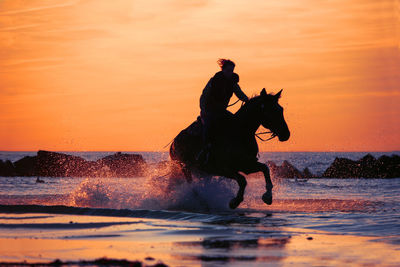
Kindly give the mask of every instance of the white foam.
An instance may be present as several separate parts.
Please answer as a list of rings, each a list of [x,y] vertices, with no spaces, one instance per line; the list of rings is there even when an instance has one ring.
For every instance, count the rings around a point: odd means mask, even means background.
[[[238,187],[234,181],[224,178],[198,177],[194,177],[192,182],[188,183],[184,177],[180,174],[175,172],[170,172],[165,175],[167,169],[161,168],[156,168],[145,177],[131,178],[100,178],[102,179],[90,178],[84,180],[70,196],[71,200],[71,205],[81,207],[142,209],[167,210],[179,210],[204,212],[224,210],[228,209],[228,203],[235,195]]]

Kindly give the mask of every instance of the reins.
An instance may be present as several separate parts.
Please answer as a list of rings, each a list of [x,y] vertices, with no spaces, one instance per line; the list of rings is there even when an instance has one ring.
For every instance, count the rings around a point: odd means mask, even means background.
[[[238,100],[234,102],[234,103],[227,106],[228,107],[230,107],[234,105],[240,101],[240,99],[238,99]]]
[[[276,137],[277,135],[271,131],[265,131],[267,132],[255,133],[255,136],[262,141],[268,141]],[[264,134],[272,134],[271,137],[267,138],[268,139],[263,139],[263,138],[259,136]],[[226,107],[230,107],[236,104],[240,101],[241,101],[239,98],[238,100],[231,104]],[[242,107],[244,104],[244,102],[242,102]]]
[[[270,131],[265,131],[267,132],[255,133],[255,136],[262,141],[268,141],[276,137],[277,135],[274,133]],[[263,135],[264,134],[272,134],[270,138],[264,139],[259,136],[259,135]]]

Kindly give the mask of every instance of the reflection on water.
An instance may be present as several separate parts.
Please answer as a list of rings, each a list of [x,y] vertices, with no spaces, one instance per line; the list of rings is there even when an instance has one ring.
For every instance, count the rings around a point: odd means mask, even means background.
[[[146,240],[137,240],[135,233],[131,233],[130,238],[123,240],[111,237],[83,237],[78,240],[70,239],[66,240],[58,239],[0,239],[0,248],[1,254],[0,261],[7,261],[11,262],[27,260],[27,262],[49,262],[55,259],[68,260],[84,259],[89,260],[99,258],[99,256],[118,259],[139,260],[149,264],[154,264],[154,261],[161,261],[171,266],[217,266],[221,265],[238,266],[258,266],[262,265],[275,266],[289,265],[304,266],[396,266],[400,259],[395,247],[381,242],[370,242],[374,240],[368,237],[330,235],[320,232],[312,232],[310,233],[296,233],[289,237],[273,238],[258,238],[246,240],[231,240],[223,241],[223,237],[206,238],[197,242],[173,242],[157,240],[155,236]]]
[[[181,247],[185,247],[189,246],[195,249],[199,249],[197,253],[191,253],[191,255],[176,255],[176,258],[180,260],[195,260],[203,262],[216,263],[241,263],[262,262],[277,263],[285,258],[285,246],[291,240],[291,236],[284,236],[278,232],[271,232],[269,237],[255,237],[237,235],[234,237],[223,237],[225,236],[208,237],[201,241],[195,242],[180,242],[173,244]]]

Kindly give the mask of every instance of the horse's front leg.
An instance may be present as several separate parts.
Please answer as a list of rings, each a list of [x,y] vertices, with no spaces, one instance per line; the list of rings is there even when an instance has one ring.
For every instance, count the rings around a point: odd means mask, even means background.
[[[233,173],[225,177],[233,179],[238,182],[239,188],[236,197],[233,198],[229,203],[229,207],[232,209],[234,209],[238,207],[239,205],[243,200],[245,189],[246,185],[247,187],[247,182],[244,176],[238,173]]]
[[[259,162],[256,162],[250,169],[248,173],[259,172],[259,171],[263,172],[265,180],[266,186],[266,192],[263,194],[262,199],[267,205],[271,205],[272,203],[272,191],[273,185],[271,180],[270,173],[269,169],[267,165]]]

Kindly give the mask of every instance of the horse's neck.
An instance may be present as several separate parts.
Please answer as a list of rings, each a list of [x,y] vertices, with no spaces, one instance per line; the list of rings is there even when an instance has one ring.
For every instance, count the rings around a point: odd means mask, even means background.
[[[241,108],[235,115],[237,123],[237,124],[240,128],[241,131],[246,134],[253,135],[254,135],[261,124],[260,116],[259,115],[255,110],[254,108]]]

